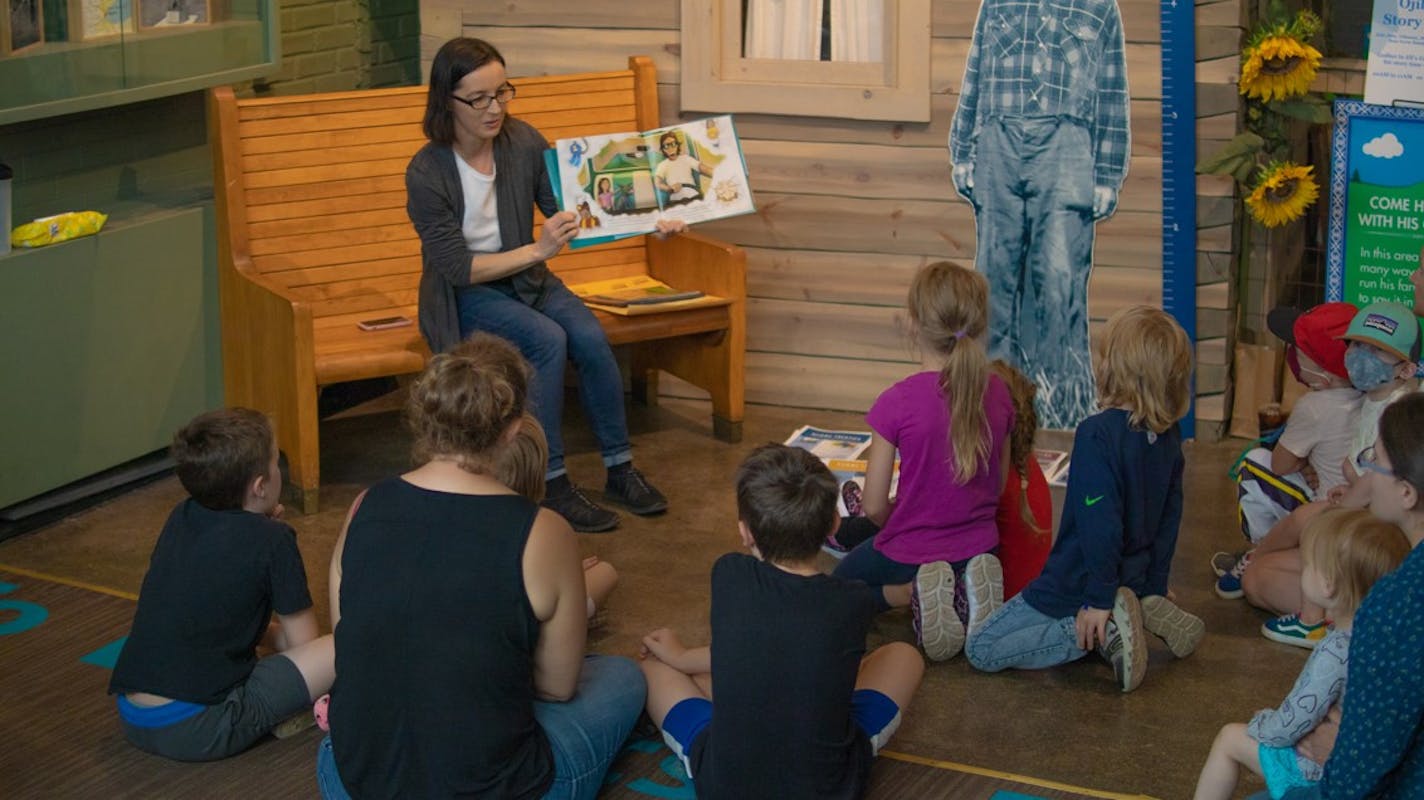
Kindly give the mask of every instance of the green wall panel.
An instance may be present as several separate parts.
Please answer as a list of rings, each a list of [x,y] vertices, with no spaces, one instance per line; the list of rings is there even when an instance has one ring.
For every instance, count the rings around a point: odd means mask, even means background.
[[[166,446],[175,429],[199,412],[222,404],[212,209],[210,205],[153,215],[114,226],[92,237],[0,257],[0,296],[5,302],[0,323],[0,374],[5,376],[5,391],[0,393],[0,508]]]

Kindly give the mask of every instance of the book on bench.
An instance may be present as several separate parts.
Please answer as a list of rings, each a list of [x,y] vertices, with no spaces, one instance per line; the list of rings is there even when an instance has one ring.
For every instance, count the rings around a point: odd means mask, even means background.
[[[755,212],[743,155],[730,114],[647,131],[585,136],[558,140],[544,156],[559,209],[577,214],[581,230],[568,246],[577,248],[655,232],[658,219],[681,219],[689,224]]]
[[[622,316],[630,316],[663,312],[695,307],[725,305],[731,303],[728,299],[709,295],[697,290],[678,290],[646,275],[636,276],[571,285],[567,287],[588,306]]]

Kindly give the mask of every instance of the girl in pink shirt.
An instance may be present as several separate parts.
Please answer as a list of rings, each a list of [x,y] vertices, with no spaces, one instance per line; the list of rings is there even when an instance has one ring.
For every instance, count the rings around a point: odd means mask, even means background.
[[[864,514],[882,527],[879,533],[852,550],[836,569],[836,576],[864,581],[874,588],[882,609],[911,605],[917,636],[928,657],[945,661],[962,649],[967,608],[963,591],[963,569],[972,557],[998,549],[996,509],[1006,476],[1008,434],[1014,423],[1013,403],[1003,382],[991,373],[983,341],[988,325],[988,285],[980,273],[946,262],[928,264],[914,277],[906,306],[926,371],[913,374],[884,391],[866,415],[872,431],[863,501]],[[897,449],[901,463],[897,499],[892,503],[888,494]]]

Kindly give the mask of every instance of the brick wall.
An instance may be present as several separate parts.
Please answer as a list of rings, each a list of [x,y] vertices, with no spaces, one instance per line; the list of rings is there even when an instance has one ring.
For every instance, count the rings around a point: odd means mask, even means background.
[[[416,84],[420,82],[418,1],[414,0],[283,0],[279,13],[282,36],[282,59],[279,71],[268,78],[253,82],[254,93],[294,94]]]

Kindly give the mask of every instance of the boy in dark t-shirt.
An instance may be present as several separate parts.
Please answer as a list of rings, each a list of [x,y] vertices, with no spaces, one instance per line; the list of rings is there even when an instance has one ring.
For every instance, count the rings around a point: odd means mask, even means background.
[[[737,474],[738,528],[751,554],[724,554],[712,568],[711,646],[689,649],[668,629],[655,630],[643,639],[643,668],[648,684],[648,712],[692,777],[698,798],[856,798],[865,793],[871,759],[899,726],[901,712],[918,687],[925,665],[916,648],[904,642],[889,643],[865,657],[866,630],[877,611],[871,590],[862,583],[822,574],[817,566],[818,549],[837,525],[836,481],[824,464],[803,449],[765,444],[745,459]]]
[[[251,409],[233,408],[204,413],[176,433],[171,451],[180,481],[191,496],[173,509],[158,539],[141,590],[131,632],[121,651],[110,684],[126,739],[142,750],[182,761],[216,760],[241,752],[288,718],[309,708],[313,698],[327,691],[334,678],[334,647],[331,635],[320,636],[294,531],[279,519],[281,478],[274,432],[266,417]],[[259,661],[259,643],[279,652]]]

